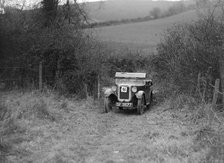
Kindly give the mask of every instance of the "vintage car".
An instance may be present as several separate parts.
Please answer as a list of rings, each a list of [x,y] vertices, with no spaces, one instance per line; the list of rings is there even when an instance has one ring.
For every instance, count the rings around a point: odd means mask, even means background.
[[[113,109],[111,107],[115,106],[120,109],[136,109],[138,114],[143,114],[145,109],[149,107],[149,106],[152,102],[153,95],[152,90],[152,80],[148,79],[146,75],[146,73],[136,73],[120,72],[116,72],[115,77],[115,85],[110,88],[105,89],[104,94],[104,108],[106,113]]]

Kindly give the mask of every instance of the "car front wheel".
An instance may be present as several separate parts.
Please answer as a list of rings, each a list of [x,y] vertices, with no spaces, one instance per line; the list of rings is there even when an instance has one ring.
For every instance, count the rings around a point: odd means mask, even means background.
[[[140,115],[142,115],[144,113],[145,103],[144,101],[144,97],[140,98],[142,99],[138,99],[137,109],[137,113]]]
[[[109,98],[105,98],[104,101],[104,109],[105,113],[107,113],[112,110],[111,100]]]

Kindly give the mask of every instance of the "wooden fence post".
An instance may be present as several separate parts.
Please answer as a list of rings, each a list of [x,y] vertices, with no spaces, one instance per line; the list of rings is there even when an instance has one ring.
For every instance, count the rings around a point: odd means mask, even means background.
[[[221,84],[221,92],[224,93],[224,55],[223,57],[221,52],[220,56],[221,55],[219,59],[219,68],[220,72]],[[223,109],[224,111],[224,94],[222,94],[222,99]]]
[[[42,62],[40,62],[39,65],[39,90],[42,90],[42,74],[43,76],[42,69]]]
[[[213,125],[212,124],[212,122],[214,118],[214,110],[216,107],[216,105],[218,97],[219,91],[220,79],[216,79],[215,83],[215,87],[213,95],[212,105],[210,109],[209,110],[208,114],[209,126]]]
[[[200,98],[202,99],[201,90],[201,73],[199,71],[197,81],[197,90]]]
[[[84,87],[84,88],[86,99],[90,98],[89,97],[88,88],[88,86],[85,82]]]
[[[97,83],[98,81],[97,85],[98,83],[97,88],[97,98],[100,99],[100,86],[101,88],[100,81],[100,75],[98,75],[98,78]]]

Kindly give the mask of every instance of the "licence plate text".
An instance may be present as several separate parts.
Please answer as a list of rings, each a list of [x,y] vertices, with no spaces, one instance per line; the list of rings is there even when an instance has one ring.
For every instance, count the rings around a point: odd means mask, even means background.
[[[131,103],[125,103],[117,102],[116,105],[118,107],[132,107],[134,105]]]

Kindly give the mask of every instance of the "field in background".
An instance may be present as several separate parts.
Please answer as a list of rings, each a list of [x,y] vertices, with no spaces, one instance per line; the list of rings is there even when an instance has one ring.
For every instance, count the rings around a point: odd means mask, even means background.
[[[156,7],[160,8],[162,12],[163,11],[166,10],[178,2],[157,1],[141,0],[108,0],[110,1],[96,2],[86,3],[85,6],[90,17],[92,19],[98,22],[108,21],[115,20],[129,19],[143,17],[148,16],[151,10]],[[196,2],[186,1],[185,3],[187,7],[187,5],[195,3]]]
[[[197,12],[194,10],[186,12],[180,14],[165,18],[149,21],[145,22],[128,24],[118,25],[113,26],[101,27],[94,29],[93,30],[93,35],[94,35],[96,39],[106,43],[110,46],[115,49],[123,46],[124,47],[132,49],[140,49],[146,53],[155,52],[156,44],[158,44],[163,37],[163,34],[166,29],[174,25],[174,24],[183,23],[189,23],[197,19]]]
[[[170,101],[154,106],[141,117],[134,112],[114,111],[107,114],[103,113],[102,102],[90,99],[84,100],[78,100],[74,98],[66,98],[50,91],[46,91],[43,93],[36,91],[21,93],[23,92],[4,92],[1,99],[0,141],[0,162],[4,162],[6,159],[10,162],[22,163],[35,162],[33,163],[78,162],[89,162],[87,163],[102,162],[134,162],[203,162],[220,161],[224,160],[224,147],[222,134],[224,130],[223,125],[224,118],[219,113],[218,120],[216,118],[211,129],[206,127],[206,118],[203,114],[198,112],[199,108],[188,105],[181,106],[182,104],[177,101],[171,105]]]

